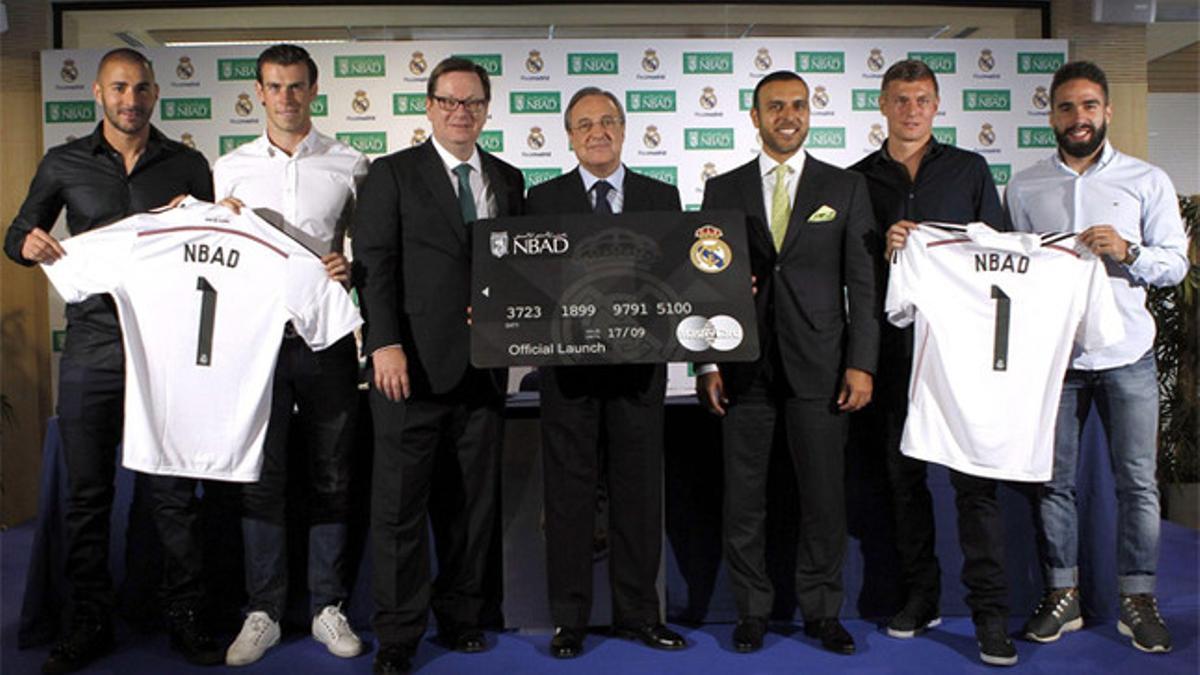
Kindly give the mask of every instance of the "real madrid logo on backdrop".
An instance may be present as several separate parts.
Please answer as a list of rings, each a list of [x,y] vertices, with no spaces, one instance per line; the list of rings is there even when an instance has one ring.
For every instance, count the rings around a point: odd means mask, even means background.
[[[981,50],[977,63],[981,71],[987,72],[991,72],[995,66],[995,58],[991,49],[985,49],[987,48]]]
[[[525,67],[528,72],[532,74],[540,73],[544,67],[544,61],[539,51],[531,49],[525,62]]]
[[[702,183],[706,182],[708,179],[717,175],[717,170],[714,163],[710,162],[706,162],[703,166],[700,178]]]
[[[867,66],[870,71],[875,72],[882,70],[885,64],[885,59],[882,53],[882,50],[878,48],[872,48],[867,59]]]
[[[985,146],[990,146],[995,142],[996,136],[992,124],[986,122],[982,124],[981,129],[978,135],[978,139],[981,144]]]
[[[648,125],[643,136],[643,142],[646,147],[650,149],[657,148],[661,142],[661,135],[656,125]]]
[[[539,150],[545,145],[545,138],[541,127],[533,126],[530,130],[527,140],[528,146],[533,150]]]
[[[185,132],[180,136],[180,142],[185,146],[191,149],[195,149],[196,147],[195,141],[192,134]]]
[[[354,111],[359,114],[364,114],[370,109],[370,102],[365,90],[357,90],[351,103],[351,106]]]
[[[732,257],[732,252],[729,246],[722,240],[723,232],[719,227],[706,224],[697,229],[694,234],[696,241],[690,248],[690,259],[694,267],[705,273],[717,273],[726,269],[730,264]]]
[[[240,117],[248,117],[253,111],[253,104],[248,93],[239,93],[234,106],[235,113]]]
[[[699,100],[701,107],[707,110],[710,110],[716,106],[718,101],[713,87],[709,86],[704,88]]]
[[[410,73],[416,76],[421,76],[427,68],[427,64],[424,55],[421,51],[414,51],[410,59],[408,66]]]
[[[825,86],[816,86],[812,98],[813,102],[816,108],[823,109],[827,107],[830,101],[830,97]]]
[[[755,57],[754,60],[755,67],[760,71],[766,71],[771,67],[772,63],[771,57],[767,48],[759,48]]]
[[[644,71],[648,73],[653,73],[657,71],[660,65],[660,61],[659,57],[654,49],[646,49],[643,58],[641,62],[641,66]]]
[[[61,78],[64,82],[71,83],[77,79],[78,75],[78,69],[73,59],[65,59],[61,68],[60,73]]]
[[[871,124],[871,128],[868,135],[868,140],[871,145],[875,147],[881,146],[885,139],[885,134],[880,123]]]
[[[1040,85],[1036,87],[1032,97],[1032,103],[1039,110],[1047,108],[1050,102],[1050,98],[1045,86]]]
[[[427,138],[427,132],[423,128],[419,128],[414,129],[410,142],[411,146],[416,146],[425,142]]]
[[[189,56],[181,56],[175,70],[178,79],[183,80],[188,80],[192,78],[195,72],[195,68]]]

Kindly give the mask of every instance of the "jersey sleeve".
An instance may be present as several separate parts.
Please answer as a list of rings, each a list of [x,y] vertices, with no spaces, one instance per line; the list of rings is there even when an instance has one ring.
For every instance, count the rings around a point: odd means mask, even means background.
[[[1087,286],[1087,304],[1076,333],[1075,342],[1086,351],[1094,351],[1120,342],[1125,336],[1124,323],[1113,296],[1111,283],[1101,259],[1092,257],[1089,267]]]
[[[885,304],[885,316],[890,323],[901,328],[909,326],[915,320],[919,285],[919,269],[920,261],[926,254],[924,243],[919,235],[914,232],[908,238],[906,246],[893,252],[889,265],[889,273]]]
[[[42,267],[52,284],[66,303],[79,302],[92,295],[111,292],[117,288],[129,266],[133,245],[137,237],[137,232],[124,221],[90,231],[63,241],[62,245],[67,255],[50,264],[43,264]]]
[[[324,267],[316,257],[297,254],[289,256],[286,290],[286,305],[296,331],[313,350],[321,350],[330,346],[362,324],[360,313],[348,293],[342,286],[328,278]]]

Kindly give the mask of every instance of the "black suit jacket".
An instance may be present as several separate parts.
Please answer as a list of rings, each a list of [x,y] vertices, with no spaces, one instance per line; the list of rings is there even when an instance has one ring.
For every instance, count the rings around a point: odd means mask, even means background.
[[[826,164],[809,155],[805,160],[783,246],[776,252],[764,206],[758,158],[726,174],[707,180],[702,209],[735,209],[745,213],[752,272],[757,278],[758,291],[755,297],[762,356],[757,362],[720,364],[727,394],[734,397],[748,388],[767,359],[776,359],[794,395],[809,399],[835,396],[845,368],[852,367],[874,374],[880,346],[882,241],[875,223],[865,181],[861,175]],[[826,222],[813,222],[808,219],[824,205],[836,210],[836,217]]]
[[[561,367],[556,370],[559,385],[568,396],[643,391],[654,379],[656,366],[652,364],[601,367],[591,366]],[[579,170],[575,170],[531,188],[528,197],[527,214],[591,214],[593,209]],[[668,184],[633,172],[626,167],[623,189],[624,193],[622,213],[645,211],[678,211],[682,209],[678,189]]]
[[[457,199],[444,164],[430,140],[422,145],[375,159],[361,188],[356,208],[353,244],[360,301],[366,323],[364,348],[368,354],[383,346],[400,343],[406,351],[411,386],[416,394],[449,392],[462,380],[469,367],[469,328],[466,322],[466,309],[470,302],[471,259],[470,234],[462,220]],[[524,178],[519,170],[480,149],[481,167],[496,202],[497,216],[522,214]]]

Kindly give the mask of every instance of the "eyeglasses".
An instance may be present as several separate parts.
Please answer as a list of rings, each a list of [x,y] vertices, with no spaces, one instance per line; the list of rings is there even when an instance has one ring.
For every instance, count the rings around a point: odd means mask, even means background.
[[[440,109],[446,112],[454,112],[460,105],[469,113],[473,115],[479,114],[488,106],[488,99],[460,99],[436,95],[430,97],[435,101]]]
[[[598,124],[606,130],[611,130],[625,123],[623,117],[603,116],[598,122],[588,119],[579,120],[572,126],[571,131],[577,131],[585,134],[588,133]]]

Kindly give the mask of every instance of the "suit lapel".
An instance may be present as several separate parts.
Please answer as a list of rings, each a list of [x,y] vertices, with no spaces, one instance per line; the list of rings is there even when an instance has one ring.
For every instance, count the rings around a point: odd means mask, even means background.
[[[582,176],[577,168],[568,173],[564,185],[566,189],[560,196],[562,200],[561,208],[564,213],[591,213],[593,210],[584,187]]]
[[[452,229],[456,237],[465,244],[466,232],[457,198],[443,162],[431,140],[422,145],[420,163],[422,169],[420,173],[422,179],[433,195],[437,206],[445,217],[445,221]]]
[[[801,236],[803,228],[807,227],[807,219],[817,207],[820,199],[823,174],[822,166],[810,156],[806,158],[805,165],[799,180],[786,235],[780,251],[781,256],[787,252]]]
[[[496,206],[496,217],[504,216],[509,214],[508,187],[492,156],[480,149],[481,165]]]

